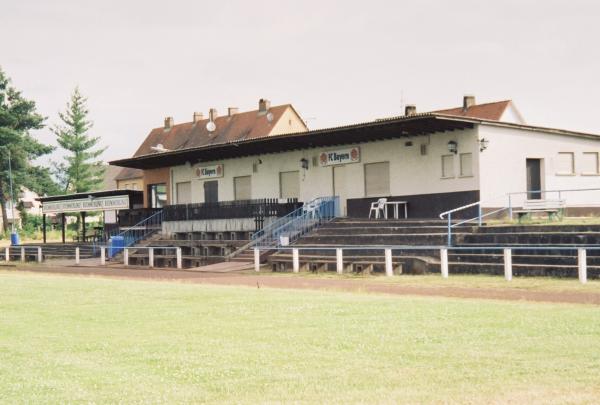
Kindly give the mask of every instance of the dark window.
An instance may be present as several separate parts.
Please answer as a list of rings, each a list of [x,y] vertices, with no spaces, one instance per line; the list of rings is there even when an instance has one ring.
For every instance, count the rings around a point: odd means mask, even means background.
[[[204,184],[204,202],[207,203],[214,203],[218,202],[218,183],[217,179],[212,181],[205,181]]]

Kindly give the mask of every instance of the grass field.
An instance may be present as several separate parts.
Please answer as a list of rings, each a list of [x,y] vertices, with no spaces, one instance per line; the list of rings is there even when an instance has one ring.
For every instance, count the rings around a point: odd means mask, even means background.
[[[359,294],[207,286],[168,282],[131,281],[32,274],[0,271],[0,390],[2,403],[51,403],[78,402],[94,403],[137,402],[160,403],[205,402],[248,403],[267,402],[346,403],[356,402],[463,403],[596,403],[600,393],[600,308],[591,306],[520,303],[432,298],[396,297]]]

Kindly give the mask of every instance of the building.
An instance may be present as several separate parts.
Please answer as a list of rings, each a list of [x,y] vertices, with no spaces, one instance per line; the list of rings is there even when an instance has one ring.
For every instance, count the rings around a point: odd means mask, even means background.
[[[598,187],[600,137],[594,134],[528,125],[510,100],[476,105],[474,96],[465,96],[461,107],[418,114],[414,106],[407,106],[405,115],[337,127],[309,131],[291,105],[272,107],[263,99],[258,110],[243,113],[231,112],[219,118],[212,109],[208,120],[200,119],[195,113],[193,122],[176,125],[168,118],[163,127],[153,129],[133,157],[110,163],[143,171],[145,204],[152,207],[165,205],[259,199],[296,198],[304,203],[320,196],[339,196],[342,215],[366,217],[371,203],[381,197],[408,202],[408,217],[436,217],[443,211],[481,200],[484,209],[490,210],[506,205],[508,193],[521,193],[512,196],[510,203],[517,207],[527,198],[548,198],[541,190],[587,189]],[[562,196],[570,206],[582,212],[597,210],[597,194],[580,192]],[[213,132],[207,129],[209,122],[215,123]]]

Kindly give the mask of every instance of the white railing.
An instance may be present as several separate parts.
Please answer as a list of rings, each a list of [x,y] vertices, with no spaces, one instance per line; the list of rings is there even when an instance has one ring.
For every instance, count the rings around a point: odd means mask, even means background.
[[[336,273],[344,274],[345,263],[344,256],[344,251],[362,250],[366,249],[373,250],[383,249],[386,276],[390,277],[394,275],[393,257],[392,250],[415,251],[439,251],[440,257],[440,273],[443,278],[449,278],[449,270],[448,251],[479,250],[485,251],[494,250],[502,252],[503,256],[504,278],[508,281],[512,281],[513,275],[512,252],[520,250],[542,250],[573,251],[577,253],[577,273],[579,281],[583,284],[587,283],[587,251],[600,251],[600,246],[573,246],[569,247],[559,246],[502,246],[468,247],[426,246],[369,246],[365,247],[349,246],[329,247],[325,248],[319,247],[293,247],[287,248],[279,247],[279,251],[292,251],[292,264],[294,273],[300,272],[301,250],[318,251],[335,251]],[[256,247],[254,251],[254,270],[259,273],[261,268],[260,257],[260,248]],[[313,259],[306,259],[305,261],[320,261]],[[403,254],[397,257],[402,258]]]

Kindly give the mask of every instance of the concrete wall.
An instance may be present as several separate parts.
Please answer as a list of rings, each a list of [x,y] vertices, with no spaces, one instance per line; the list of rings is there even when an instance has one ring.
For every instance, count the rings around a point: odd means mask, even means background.
[[[390,162],[390,195],[408,195],[479,190],[477,129],[467,130],[433,134],[428,136],[405,138],[329,148],[316,148],[290,152],[203,163],[195,166],[183,165],[171,168],[171,173],[173,181],[172,192],[176,189],[176,182],[191,181],[192,195],[192,202],[204,202],[203,181],[195,176],[196,167],[219,164],[224,164],[224,176],[217,179],[219,183],[219,201],[234,200],[233,177],[252,175],[252,198],[279,198],[279,172],[300,170],[300,200],[307,201],[320,196],[330,196],[333,192],[333,166],[324,167],[318,166],[318,157],[321,152],[346,149],[352,146],[359,146],[361,154],[360,162],[340,166],[337,178],[343,178],[337,188],[342,199],[365,197],[364,163]],[[454,159],[454,167],[455,177],[443,179],[441,173],[442,155],[448,154],[447,143],[452,140],[458,143],[458,153]],[[473,175],[468,177],[460,177],[459,159],[460,153],[473,153]],[[300,161],[303,157],[309,161],[309,170],[300,169]],[[421,144],[427,144],[427,154],[422,157],[420,149]],[[253,164],[256,164],[257,173],[253,173]],[[413,146],[407,146],[405,142],[411,142]],[[313,158],[317,161],[317,166],[313,165]],[[345,207],[344,200],[341,207]]]
[[[488,148],[480,154],[481,197],[485,207],[499,207],[507,203],[506,193],[513,192],[525,192],[527,187],[526,172],[526,158],[542,158],[542,186],[544,190],[567,189],[600,188],[600,176],[583,174],[581,168],[581,160],[584,152],[600,152],[600,138],[593,139],[511,128],[482,125],[478,128],[480,137],[489,140]],[[562,193],[561,197],[566,199],[567,206],[598,206],[600,201],[600,192],[580,192]],[[565,175],[557,174],[557,162],[558,152],[575,152],[575,171],[573,175]],[[513,203],[517,206],[521,205],[525,195],[514,197]],[[557,198],[557,194],[549,194],[545,198]]]

